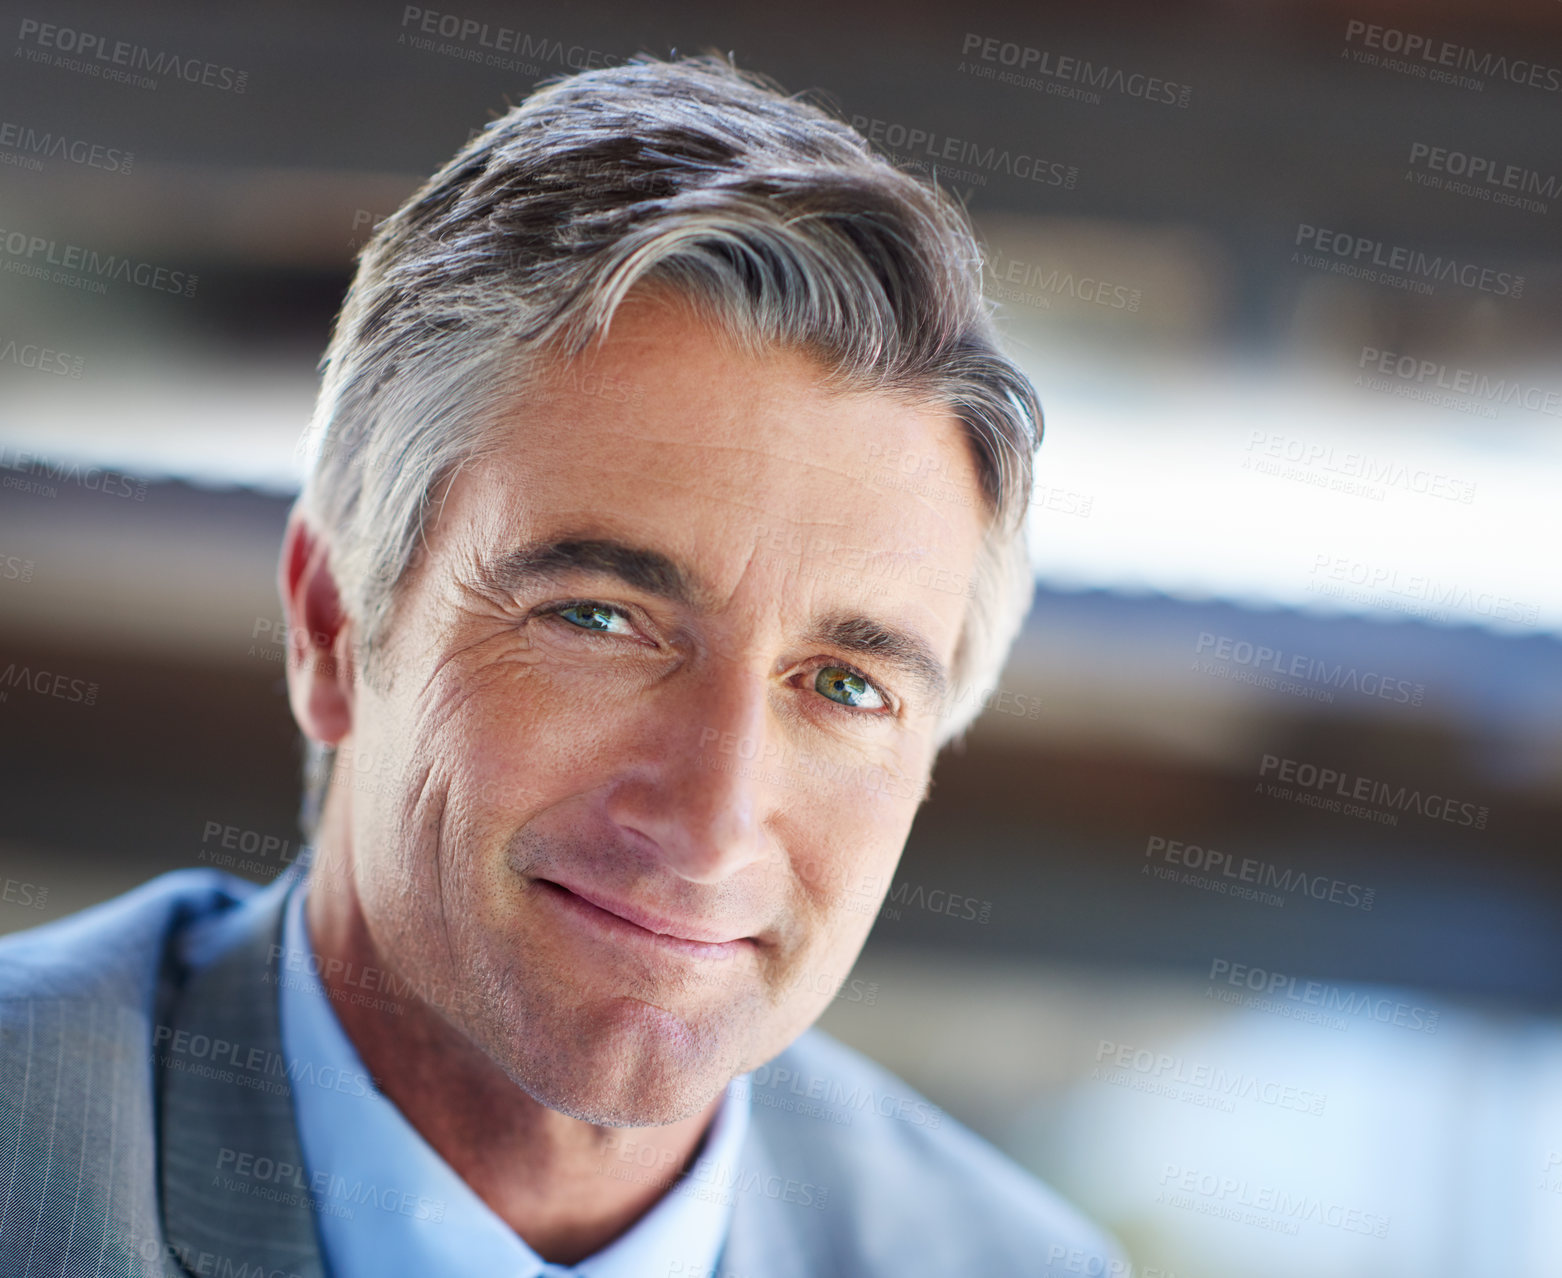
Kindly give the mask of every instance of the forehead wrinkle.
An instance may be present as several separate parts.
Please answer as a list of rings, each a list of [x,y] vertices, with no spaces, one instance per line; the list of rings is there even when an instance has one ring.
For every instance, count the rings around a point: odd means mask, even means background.
[[[862,481],[842,465],[833,465],[785,451],[771,451],[756,444],[699,442],[695,445],[686,439],[664,439],[635,435],[635,442],[662,448],[698,449],[702,453],[734,454],[739,461],[751,462],[755,454],[769,461],[813,472],[823,472],[855,484]],[[670,487],[690,488],[697,485],[681,479],[677,473],[664,470],[648,472],[633,460],[615,456],[602,463],[597,470],[610,474],[628,477],[639,483],[651,480]],[[703,493],[719,498],[723,496],[718,485],[699,489]]]
[[[765,440],[772,433],[768,431],[752,440],[699,440],[696,446],[703,450],[760,456],[786,465],[802,466],[852,478],[849,473],[837,466],[783,449],[765,448]],[[915,400],[904,401],[865,391],[831,393],[832,398],[886,401],[886,406],[903,412],[920,413],[944,407]],[[635,441],[657,447],[688,447],[691,441],[677,436],[639,429],[649,424],[637,418],[633,429],[621,430],[622,434]],[[871,438],[852,438],[832,441],[858,451],[875,440]],[[958,420],[951,415],[950,422],[958,427]],[[828,416],[828,404],[820,415]],[[958,455],[966,450],[956,449]]]

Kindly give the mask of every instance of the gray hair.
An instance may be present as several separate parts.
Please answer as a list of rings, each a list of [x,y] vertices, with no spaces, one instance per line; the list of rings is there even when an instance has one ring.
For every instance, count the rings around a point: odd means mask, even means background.
[[[368,667],[374,660],[439,484],[494,439],[493,425],[548,361],[575,357],[601,336],[630,290],[659,288],[695,306],[747,348],[792,347],[816,358],[834,386],[904,395],[946,409],[961,422],[979,475],[989,534],[973,580],[937,738],[939,748],[963,734],[979,713],[1030,607],[1034,588],[1023,533],[1042,418],[1033,386],[1001,352],[982,286],[982,253],[963,210],[935,185],[893,167],[845,122],[714,55],[666,61],[644,57],[552,81],[487,126],[376,230],[366,245],[321,365],[322,383],[308,434],[310,462],[299,504],[326,530],[332,567]],[[312,837],[335,752],[314,745],[306,765],[305,827]]]

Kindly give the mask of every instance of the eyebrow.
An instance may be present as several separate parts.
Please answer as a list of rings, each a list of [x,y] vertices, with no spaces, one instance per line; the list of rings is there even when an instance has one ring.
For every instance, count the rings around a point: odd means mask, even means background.
[[[848,614],[837,614],[828,618],[807,636],[809,640],[836,647],[858,655],[874,657],[904,674],[918,684],[928,702],[936,706],[944,700],[948,683],[943,664],[924,640],[913,632],[885,625],[870,618]]]
[[[632,546],[611,538],[568,537],[529,543],[477,564],[475,584],[491,593],[514,594],[576,574],[585,573],[612,577],[639,591],[670,601],[698,614],[714,611],[716,595],[673,559],[656,550]],[[949,687],[946,670],[929,643],[916,632],[853,613],[838,612],[821,619],[804,637],[807,642],[821,644],[884,663],[914,681],[930,704],[941,705]]]
[[[478,565],[477,584],[495,592],[510,593],[554,581],[573,573],[590,573],[614,577],[639,591],[672,601],[695,611],[710,611],[710,592],[699,590],[674,560],[657,551],[636,547],[611,539],[569,537],[565,539],[534,542],[509,551],[495,560],[485,560]]]

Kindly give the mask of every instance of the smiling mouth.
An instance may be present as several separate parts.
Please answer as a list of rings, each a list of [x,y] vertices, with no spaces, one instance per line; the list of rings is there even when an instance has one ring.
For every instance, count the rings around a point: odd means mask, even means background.
[[[557,882],[540,878],[533,880],[534,885],[574,918],[599,931],[629,944],[648,945],[661,950],[709,960],[735,957],[756,944],[753,937],[731,935],[698,920],[666,918],[632,905],[586,889],[567,887]]]

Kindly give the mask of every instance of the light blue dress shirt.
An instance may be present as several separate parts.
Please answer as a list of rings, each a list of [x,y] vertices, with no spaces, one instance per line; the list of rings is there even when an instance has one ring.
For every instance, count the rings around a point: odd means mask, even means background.
[[[314,1196],[322,1252],[332,1278],[384,1278],[392,1274],[415,1274],[422,1278],[652,1278],[713,1272],[731,1223],[732,1196],[704,1192],[685,1175],[624,1235],[572,1268],[543,1261],[461,1178],[374,1085],[315,975],[303,906],[307,882],[290,892],[285,914],[279,984],[281,1040],[288,1061],[305,1174],[294,1181]],[[699,1164],[735,1165],[749,1122],[748,1077],[730,1083],[700,1151]],[[610,1165],[628,1178],[658,1176],[628,1156]],[[626,1141],[634,1139],[634,1129],[623,1129]]]

